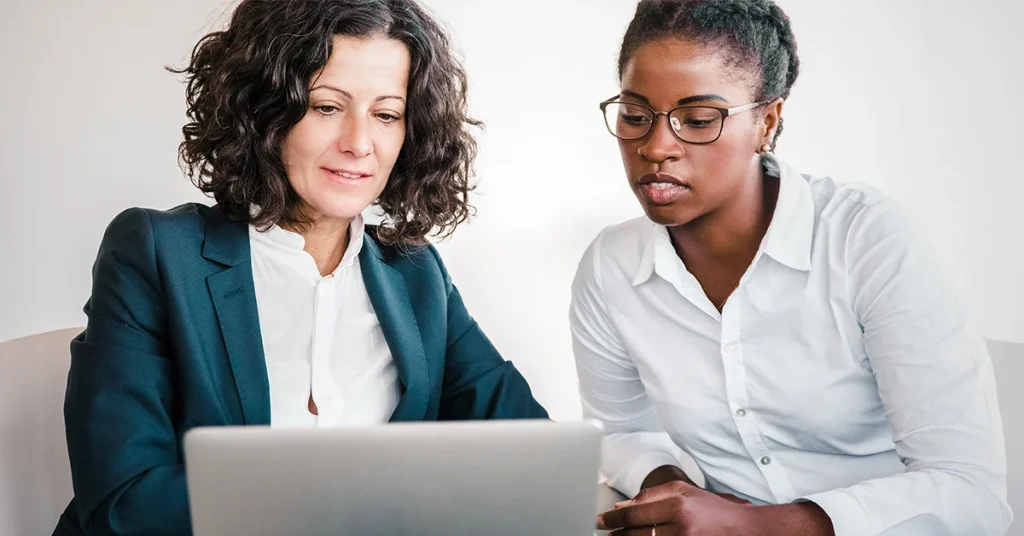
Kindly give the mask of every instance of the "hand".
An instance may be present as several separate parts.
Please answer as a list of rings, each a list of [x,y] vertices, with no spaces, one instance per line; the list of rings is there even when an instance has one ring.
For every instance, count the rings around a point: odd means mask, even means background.
[[[598,516],[597,525],[598,530],[614,530],[611,536],[763,536],[767,535],[806,536],[835,536],[832,523],[826,512],[815,503],[809,502],[767,506],[755,506],[732,495],[717,495],[680,480],[642,490],[635,499],[617,504],[615,509]]]
[[[731,495],[717,495],[682,481],[673,482],[645,489],[639,493],[635,499],[617,504],[615,509],[598,516],[597,525],[598,530],[614,530],[612,536],[648,536],[652,534],[659,536],[729,536],[755,534],[755,507],[748,502]]]
[[[681,468],[673,465],[665,465],[657,468],[650,473],[645,479],[641,486],[641,490],[655,487],[675,481],[681,481],[694,487],[698,487]],[[750,502],[731,494],[716,494],[719,496],[734,502],[742,504],[750,504]],[[632,500],[616,504],[616,508],[634,503]]]

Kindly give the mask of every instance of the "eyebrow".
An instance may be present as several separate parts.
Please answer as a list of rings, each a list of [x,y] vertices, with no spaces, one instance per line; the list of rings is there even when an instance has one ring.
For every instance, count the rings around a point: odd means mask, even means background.
[[[310,89],[310,92],[320,89],[327,89],[341,94],[350,99],[352,98],[351,93],[329,85],[325,85],[321,84]],[[391,99],[395,99],[400,101],[405,102],[405,98],[397,95],[384,95],[376,97],[375,102],[378,102]]]
[[[724,103],[728,102],[726,99],[718,95],[712,94],[705,94],[701,95],[696,95],[683,98],[678,101],[676,105],[683,106],[695,102],[711,100],[720,101]],[[645,104],[651,104],[648,98],[638,93],[627,90],[620,91],[620,96],[625,97],[629,97],[640,101]]]

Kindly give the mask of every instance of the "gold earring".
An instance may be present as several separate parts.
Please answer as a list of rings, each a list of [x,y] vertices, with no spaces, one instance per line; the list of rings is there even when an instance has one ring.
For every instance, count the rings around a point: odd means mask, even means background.
[[[771,151],[771,145],[766,143],[761,145],[758,152],[763,154],[764,153],[770,153]]]

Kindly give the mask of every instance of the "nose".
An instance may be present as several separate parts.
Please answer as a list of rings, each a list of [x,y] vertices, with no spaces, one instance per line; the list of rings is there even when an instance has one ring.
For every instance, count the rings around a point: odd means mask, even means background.
[[[358,114],[347,114],[342,123],[342,127],[338,140],[338,149],[355,157],[364,157],[370,155],[373,150],[373,143],[370,131],[371,127],[367,118],[363,117]]]
[[[670,160],[679,160],[683,155],[682,142],[674,135],[671,129],[669,117],[664,114],[659,114],[654,120],[651,130],[643,140],[638,150],[638,154],[643,158],[653,163],[659,163]]]

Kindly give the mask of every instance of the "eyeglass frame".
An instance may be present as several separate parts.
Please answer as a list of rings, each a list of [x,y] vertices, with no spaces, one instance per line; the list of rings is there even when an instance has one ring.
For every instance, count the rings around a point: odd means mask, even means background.
[[[617,100],[622,95],[617,95],[599,104],[608,131],[615,138],[628,141],[633,141],[645,138],[653,131],[659,117],[663,115],[669,120],[671,114],[681,109],[698,108],[705,108],[717,110],[722,116],[719,133],[713,140],[705,142],[694,142],[683,139],[669,122],[670,130],[675,138],[685,143],[693,145],[705,145],[713,143],[719,139],[724,131],[724,127],[726,118],[771,103],[771,101],[754,102],[729,108],[701,105],[684,105],[665,111],[655,110],[649,106],[642,104]],[[612,104],[620,104],[640,107],[650,111],[654,115],[647,130],[643,135],[633,138],[626,138],[616,135],[608,123],[606,108]]]

